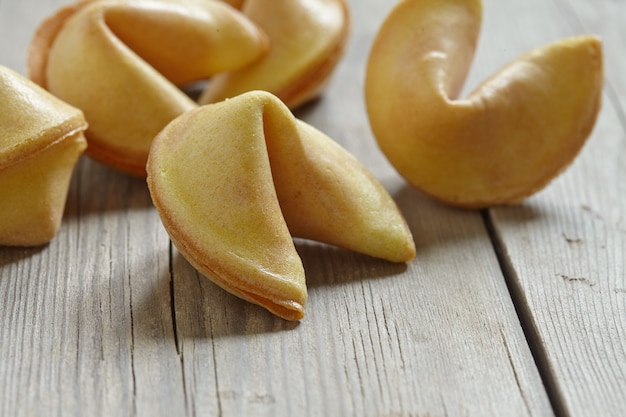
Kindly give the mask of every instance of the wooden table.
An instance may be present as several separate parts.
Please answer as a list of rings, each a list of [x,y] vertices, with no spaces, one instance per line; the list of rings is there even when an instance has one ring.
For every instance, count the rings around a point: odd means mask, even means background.
[[[297,115],[329,134],[366,164],[390,191],[406,216],[416,240],[417,258],[404,267],[311,242],[297,242],[306,269],[309,291],[305,320],[294,325],[229,295],[198,274],[171,246],[143,181],[127,177],[83,157],[74,172],[61,231],[48,246],[33,248],[0,248],[0,416],[7,416],[379,416],[383,417],[504,416],[626,416],[626,2],[621,0],[484,0],[484,23],[479,48],[467,87],[472,88],[506,62],[528,50],[563,37],[589,32],[603,36],[606,72],[602,110],[593,134],[572,167],[544,190],[518,206],[468,212],[438,204],[406,184],[380,154],[369,128],[362,96],[365,63],[374,32],[394,2],[375,0],[352,0],[353,26],[349,49],[323,99],[297,111]],[[0,0],[0,63],[25,73],[26,49],[36,25],[66,0]]]

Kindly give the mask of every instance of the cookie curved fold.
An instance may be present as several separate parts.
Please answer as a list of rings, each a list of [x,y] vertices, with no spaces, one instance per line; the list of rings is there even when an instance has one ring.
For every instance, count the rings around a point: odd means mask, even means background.
[[[237,70],[218,75],[211,82],[199,100],[201,104],[213,103],[251,90],[265,90],[275,95],[292,109],[318,96],[323,90],[344,52],[349,34],[350,24],[349,10],[345,0],[273,0],[270,8],[265,0],[245,0],[231,3],[235,5],[240,4],[242,13],[258,26],[269,38],[269,48],[267,54],[250,65]]]
[[[230,6],[216,1],[192,0],[86,0],[64,8],[42,23],[32,41],[29,53],[29,69],[31,78],[57,96],[82,110],[90,126],[87,135],[89,143],[89,155],[115,168],[139,176],[145,175],[145,164],[152,139],[172,119],[197,105],[177,87],[210,76],[216,73],[246,65],[263,54],[267,46],[267,39],[256,27]]]
[[[47,243],[57,234],[62,218],[70,180],[76,161],[87,146],[83,133],[87,126],[81,111],[59,100],[26,78],[5,67],[0,66],[0,150],[0,246],[33,246]]]
[[[372,46],[367,66],[365,93],[370,124],[380,146],[389,160],[409,182],[426,193],[449,204],[473,208],[516,203],[542,188],[570,164],[579,152],[593,128],[600,107],[603,79],[602,49],[600,40],[592,36],[580,36],[561,40],[531,51],[510,63],[481,84],[466,98],[458,98],[473,57],[481,24],[482,6],[480,0],[405,0],[400,2],[383,23]]]
[[[264,307],[278,316],[291,320],[302,319],[307,295],[303,268],[291,236],[313,239],[395,262],[404,262],[414,258],[415,248],[411,234],[395,203],[379,182],[350,154],[321,132],[295,118],[281,101],[270,93],[254,91],[216,104],[203,106],[182,115],[167,126],[154,141],[147,167],[150,192],[166,229],[181,253],[203,274],[231,293]]]

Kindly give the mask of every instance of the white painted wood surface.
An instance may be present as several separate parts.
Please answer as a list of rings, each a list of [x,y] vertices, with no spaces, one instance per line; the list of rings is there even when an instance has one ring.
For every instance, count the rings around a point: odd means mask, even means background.
[[[307,272],[309,296],[305,319],[296,326],[227,294],[196,273],[170,244],[142,180],[131,179],[83,157],[74,174],[62,229],[51,244],[37,249],[0,248],[0,416],[289,416],[620,416],[626,414],[626,291],[626,2],[615,0],[485,0],[484,27],[468,89],[509,60],[535,46],[573,34],[591,32],[604,36],[607,80],[603,109],[594,133],[574,165],[545,190],[518,207],[493,209],[484,213],[452,209],[438,204],[407,186],[380,154],[369,131],[362,96],[364,66],[372,36],[393,2],[351,1],[354,22],[349,50],[323,99],[298,111],[297,115],[322,129],[354,153],[384,182],[406,215],[417,242],[417,258],[403,267],[311,242],[297,241]],[[65,0],[0,1],[0,63],[25,73],[26,47],[38,22],[63,4]]]

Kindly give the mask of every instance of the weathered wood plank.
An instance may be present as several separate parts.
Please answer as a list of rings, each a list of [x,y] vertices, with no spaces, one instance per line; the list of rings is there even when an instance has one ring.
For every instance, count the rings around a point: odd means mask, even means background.
[[[623,20],[626,15],[626,6],[623,2],[566,0],[553,2],[525,2],[528,10],[535,10],[534,15],[515,19],[520,30],[519,47],[530,47],[534,40],[550,32],[559,37],[582,33],[594,33],[602,36],[605,48],[606,81],[603,108],[594,132],[579,158],[567,172],[543,192],[519,207],[492,210],[491,214],[511,280],[551,391],[557,408],[565,415],[578,416],[600,415],[613,416],[622,415],[626,407],[626,343],[624,337],[626,333],[626,255],[624,214],[626,210],[626,185],[622,179],[626,177],[626,129],[624,107],[626,100],[626,60],[623,53],[626,37]]]
[[[450,209],[433,202],[406,186],[378,151],[368,127],[362,97],[364,65],[375,30],[392,4],[352,2],[354,29],[350,49],[323,100],[296,113],[332,136],[364,161],[395,195],[415,234],[419,256],[405,268],[324,246],[303,242],[298,246],[305,265],[310,293],[305,320],[295,327],[271,317],[258,308],[231,297],[197,274],[178,256],[174,266],[176,325],[184,367],[189,409],[200,415],[218,411],[224,415],[339,415],[343,416],[508,415],[549,415],[553,413],[527,346],[480,214]],[[196,359],[201,357],[209,369],[198,366]]]
[[[526,346],[481,221],[472,213],[449,211],[406,189],[399,198],[404,208],[420,208],[411,217],[411,226],[418,231],[419,258],[406,269],[325,246],[303,242],[298,247],[305,263],[310,293],[306,319],[296,326],[274,319],[260,309],[231,297],[196,273],[180,258],[174,269],[177,327],[185,369],[186,387],[193,392],[191,408],[201,415],[218,409],[226,415],[292,415],[296,412],[307,415],[369,416],[376,415],[551,415],[551,410]],[[195,358],[203,358],[210,369],[198,366]]]
[[[153,209],[144,182],[127,178],[84,159],[72,184],[64,224],[58,236],[50,245],[35,249],[1,249],[0,256],[2,266],[0,320],[0,355],[3,359],[0,368],[0,415],[14,416],[31,415],[159,415],[184,407],[180,364],[173,339],[169,284],[169,242]]]

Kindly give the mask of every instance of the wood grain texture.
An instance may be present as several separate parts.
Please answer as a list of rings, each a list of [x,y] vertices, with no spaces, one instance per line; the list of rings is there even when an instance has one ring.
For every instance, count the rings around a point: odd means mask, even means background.
[[[574,166],[545,190],[519,207],[494,209],[486,213],[450,209],[409,188],[378,151],[367,122],[362,94],[365,61],[376,29],[393,4],[372,0],[351,1],[353,28],[348,51],[323,98],[295,113],[330,135],[364,162],[392,193],[414,233],[418,254],[408,265],[396,265],[309,241],[296,242],[306,270],[309,295],[305,319],[298,324],[286,322],[224,292],[198,273],[172,247],[142,181],[122,175],[83,157],[74,173],[62,228],[51,244],[38,248],[0,248],[0,416],[244,416],[551,416],[618,416],[625,410],[626,374],[625,188],[626,150],[626,60],[623,55],[626,32],[619,18],[626,15],[623,1],[561,0],[485,0],[484,26],[476,60],[467,84],[469,89],[525,50],[568,35],[591,31],[605,37],[607,72],[604,107],[595,132]],[[0,1],[0,63],[25,73],[26,47],[38,22],[66,0]]]
[[[493,209],[491,214],[516,299],[527,325],[529,336],[535,345],[556,407],[562,415],[581,416],[597,415],[614,416],[623,415],[626,409],[626,318],[626,244],[626,182],[626,115],[623,107],[626,102],[626,60],[620,51],[625,50],[626,31],[621,23],[626,15],[626,2],[590,2],[561,0],[552,2],[526,2],[525,8],[537,11],[528,15],[516,11],[518,30],[526,36],[519,36],[515,52],[549,40],[584,33],[596,34],[602,36],[605,52],[605,85],[602,110],[593,134],[572,167],[545,190],[518,207]],[[502,3],[492,6],[496,14],[505,8]]]

